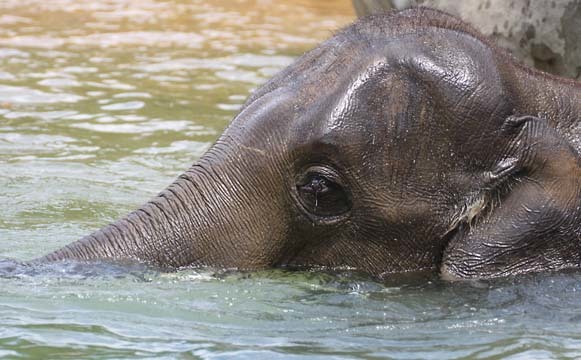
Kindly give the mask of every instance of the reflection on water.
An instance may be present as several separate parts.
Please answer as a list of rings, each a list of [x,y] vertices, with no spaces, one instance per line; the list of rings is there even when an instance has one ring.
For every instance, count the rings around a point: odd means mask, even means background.
[[[29,259],[52,250],[126,213],[166,186],[209,147],[253,89],[353,18],[349,0],[214,0],[210,1],[150,0],[4,0],[0,2],[0,232],[0,258]],[[562,358],[581,357],[581,339],[577,324],[581,318],[580,277],[576,275],[533,276],[488,283],[447,284],[434,280],[395,279],[385,285],[357,275],[274,271],[245,274],[186,270],[166,275],[137,268],[106,264],[29,265],[0,259],[0,357],[51,358],[332,358]]]

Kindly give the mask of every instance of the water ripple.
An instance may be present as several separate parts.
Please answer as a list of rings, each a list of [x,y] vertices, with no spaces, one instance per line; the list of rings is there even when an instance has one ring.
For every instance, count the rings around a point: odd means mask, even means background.
[[[51,93],[25,87],[21,87],[5,85],[0,85],[0,98],[4,103],[23,104],[40,104],[63,103],[74,103],[84,99],[84,97],[75,94],[59,93]]]

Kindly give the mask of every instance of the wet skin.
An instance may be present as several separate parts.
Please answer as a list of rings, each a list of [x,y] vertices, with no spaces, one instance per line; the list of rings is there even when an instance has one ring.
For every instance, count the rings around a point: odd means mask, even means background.
[[[255,269],[278,266],[352,268],[383,278],[394,273],[423,271],[438,272],[446,279],[484,278],[581,267],[581,195],[580,141],[581,85],[526,68],[457,18],[430,9],[414,9],[361,19],[305,55],[257,90],[211,149],[185,173],[159,195],[123,219],[44,257],[40,261],[70,259],[131,259],[166,268],[197,266]]]

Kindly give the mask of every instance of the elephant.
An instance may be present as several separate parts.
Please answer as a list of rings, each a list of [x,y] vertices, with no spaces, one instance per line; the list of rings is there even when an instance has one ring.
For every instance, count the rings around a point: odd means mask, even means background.
[[[426,272],[449,280],[484,279],[534,272],[581,268],[581,83],[527,68],[463,21],[444,12],[422,7],[361,18],[295,61],[250,95],[245,104],[213,146],[172,184],[140,208],[97,231],[36,261],[137,261],[168,271],[188,266],[251,270],[275,267],[356,270],[381,279],[404,273]]]

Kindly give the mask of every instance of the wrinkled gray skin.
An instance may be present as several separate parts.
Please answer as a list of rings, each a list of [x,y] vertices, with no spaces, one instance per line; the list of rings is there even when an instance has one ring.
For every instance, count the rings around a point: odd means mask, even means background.
[[[378,276],[415,271],[439,271],[447,279],[481,278],[581,267],[581,164],[579,157],[581,134],[581,85],[523,67],[459,19],[430,9],[415,9],[364,18],[310,51],[255,92],[213,147],[201,159],[158,196],[124,218],[41,259],[131,259],[170,269],[189,265],[250,269],[283,266],[313,266],[353,268]]]

